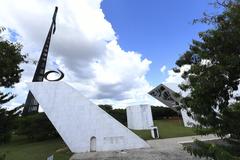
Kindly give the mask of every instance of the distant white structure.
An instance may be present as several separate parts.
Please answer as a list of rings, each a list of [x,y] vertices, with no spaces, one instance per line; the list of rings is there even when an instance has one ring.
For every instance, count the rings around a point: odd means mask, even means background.
[[[152,106],[148,105],[144,104],[146,105],[138,105],[130,106],[126,108],[127,114],[127,120],[128,128],[136,130],[142,130],[151,129],[153,126],[153,121],[151,107]]]
[[[103,110],[80,94],[80,92],[63,82],[34,82],[28,84],[29,87],[34,96],[44,110],[46,114],[71,151],[75,153],[83,152],[96,151],[108,151],[128,149],[145,148],[151,147],[143,140],[108,114]]]
[[[166,84],[161,84],[149,92],[150,95],[158,100],[164,104],[168,107],[177,112],[178,112],[176,108],[181,102],[182,97],[185,97],[188,93],[181,91],[181,90],[176,83],[164,83]],[[197,124],[197,122],[187,115],[187,110],[183,109],[180,110],[184,124],[185,127],[191,127],[195,124]],[[182,94],[178,97],[175,96],[176,92]]]
[[[198,122],[194,120],[194,119],[187,115],[187,110],[183,109],[181,109],[181,113],[183,121],[185,127],[193,127],[193,125],[198,123]],[[188,95],[189,93],[182,91],[178,86],[178,84],[174,83],[166,83],[165,85],[169,88],[175,92],[180,93],[181,93],[182,97],[184,97]]]
[[[187,115],[187,111],[185,109],[181,109],[181,113],[183,121],[185,127],[193,127],[194,124],[197,124],[197,122],[191,118],[191,117]]]

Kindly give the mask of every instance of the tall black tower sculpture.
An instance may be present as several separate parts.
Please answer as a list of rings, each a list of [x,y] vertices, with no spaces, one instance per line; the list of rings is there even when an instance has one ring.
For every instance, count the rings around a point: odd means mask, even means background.
[[[53,16],[51,25],[46,39],[42,50],[41,55],[38,62],[32,82],[39,82],[43,81],[45,72],[46,65],[49,48],[52,34],[54,34],[56,29],[56,19],[58,8],[59,7],[55,7],[55,10]],[[27,115],[38,112],[39,105],[37,101],[35,99],[32,93],[29,90],[23,111],[23,115]]]

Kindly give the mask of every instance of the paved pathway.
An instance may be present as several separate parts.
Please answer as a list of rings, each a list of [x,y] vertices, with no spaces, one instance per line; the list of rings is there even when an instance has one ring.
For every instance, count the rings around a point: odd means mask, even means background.
[[[190,155],[185,151],[183,151],[182,146],[180,143],[184,143],[194,141],[192,140],[196,138],[202,140],[209,140],[218,138],[212,135],[208,135],[210,136],[198,136],[182,137],[165,139],[151,140],[147,141],[151,146],[153,148],[148,149],[144,149],[128,150],[124,151],[104,152],[95,152],[76,154],[72,156],[70,160],[201,160],[198,158],[194,157]]]
[[[193,142],[194,139],[205,140],[212,140],[217,139],[219,138],[213,135],[209,135],[207,136],[193,136],[183,137],[171,138],[163,139],[153,140],[149,140],[147,141],[150,145],[152,147],[155,149],[162,151],[165,151],[170,152],[176,150],[181,150],[182,148],[181,142],[182,143],[188,143]]]

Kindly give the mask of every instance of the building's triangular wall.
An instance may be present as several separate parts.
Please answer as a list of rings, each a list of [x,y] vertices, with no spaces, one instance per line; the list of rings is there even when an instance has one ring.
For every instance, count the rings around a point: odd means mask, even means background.
[[[30,90],[41,106],[44,110],[46,114],[57,130],[61,136],[72,152],[76,153],[83,152],[89,152],[91,147],[92,148],[96,147],[96,151],[107,151],[128,149],[143,148],[148,148],[149,146],[145,141],[140,138],[131,131],[116,120],[96,105],[91,102],[86,98],[80,94],[80,92],[67,84],[63,82],[34,82],[28,84]],[[90,147],[90,143],[96,145]],[[91,142],[92,139],[95,142]]]

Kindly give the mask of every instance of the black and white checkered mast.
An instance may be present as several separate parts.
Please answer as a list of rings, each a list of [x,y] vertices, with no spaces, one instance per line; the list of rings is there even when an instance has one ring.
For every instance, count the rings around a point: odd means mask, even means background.
[[[46,39],[41,53],[34,76],[32,82],[39,82],[43,81],[44,77],[47,60],[48,53],[51,39],[52,34],[54,34],[56,29],[56,19],[58,8],[59,7],[55,7],[55,10],[53,16],[51,25]],[[31,92],[29,90],[23,111],[23,115],[27,115],[29,114],[38,112],[39,105],[37,101],[35,99]]]

